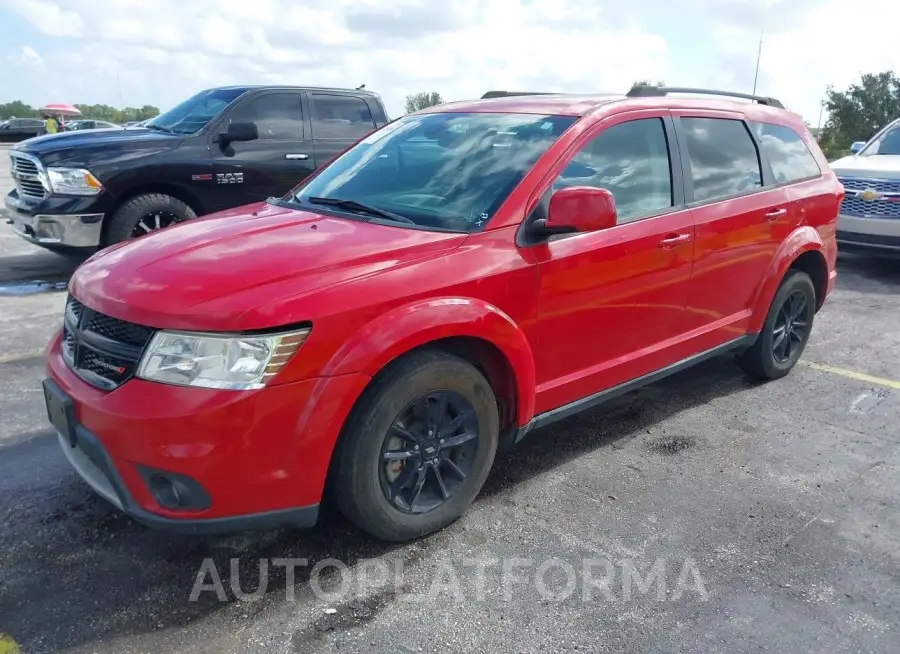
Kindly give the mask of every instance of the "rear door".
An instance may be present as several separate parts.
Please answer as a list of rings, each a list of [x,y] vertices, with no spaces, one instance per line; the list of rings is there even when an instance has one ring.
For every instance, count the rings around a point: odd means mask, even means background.
[[[343,152],[360,139],[376,129],[373,110],[363,98],[358,96],[328,92],[311,91],[309,95],[311,108],[311,117],[312,135],[315,146],[315,162],[318,169]]]
[[[784,188],[768,185],[769,171],[764,172],[764,163],[757,140],[741,114],[721,111],[679,110],[673,112],[685,168],[685,192],[694,217],[696,239],[687,313],[690,329],[698,331],[698,349],[712,348],[742,335],[749,321],[757,290],[793,217],[788,196]]]
[[[210,142],[210,150],[213,162],[213,184],[217,191],[214,211],[264,200],[269,196],[281,197],[314,170],[314,152],[305,118],[304,95],[302,91],[270,91],[247,98],[233,109],[218,131],[226,131],[230,122],[252,122],[257,124],[259,138],[252,141],[231,143],[224,147],[220,143]]]

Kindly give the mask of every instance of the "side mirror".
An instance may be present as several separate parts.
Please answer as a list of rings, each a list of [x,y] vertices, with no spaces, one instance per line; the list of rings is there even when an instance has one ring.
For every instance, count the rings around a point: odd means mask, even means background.
[[[224,146],[234,142],[244,142],[259,139],[258,128],[255,122],[233,122],[229,124],[227,131],[220,133],[218,139],[220,144]]]
[[[853,154],[859,153],[864,147],[866,142],[862,141],[853,142],[850,148],[850,152]]]
[[[617,217],[614,198],[611,192],[601,188],[576,186],[561,189],[551,196],[547,218],[535,222],[535,229],[541,236],[581,232],[592,232],[615,226]]]

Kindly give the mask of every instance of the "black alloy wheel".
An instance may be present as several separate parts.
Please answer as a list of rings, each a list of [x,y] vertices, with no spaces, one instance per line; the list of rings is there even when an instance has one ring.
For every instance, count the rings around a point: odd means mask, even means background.
[[[459,393],[449,390],[440,390],[419,397],[404,408],[391,425],[382,445],[380,479],[381,487],[388,501],[403,512],[416,514],[431,511],[449,500],[471,472],[478,446],[478,423],[475,411],[470,402]]]
[[[132,239],[157,230],[163,229],[183,221],[183,219],[169,211],[157,211],[147,214],[142,217],[132,231]]]
[[[486,481],[496,454],[500,431],[499,404],[486,377],[471,362],[444,351],[423,349],[401,356],[378,373],[360,397],[342,430],[333,455],[328,484],[329,495],[343,514],[364,531],[382,540],[396,542],[408,541],[442,529],[460,517],[473,502]]]
[[[806,319],[807,300],[802,291],[796,290],[790,294],[781,307],[777,315],[773,329],[772,352],[776,362],[783,364],[789,362],[799,347],[805,343],[809,335],[809,325]]]
[[[738,362],[745,371],[757,378],[764,380],[773,380],[787,375],[800,358],[810,337],[816,312],[816,291],[810,276],[801,270],[789,269],[772,300],[764,323],[753,345],[739,355]]]

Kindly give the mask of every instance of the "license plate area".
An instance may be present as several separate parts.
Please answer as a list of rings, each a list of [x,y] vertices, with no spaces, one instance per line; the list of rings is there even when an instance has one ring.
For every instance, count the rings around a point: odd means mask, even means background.
[[[49,420],[54,427],[72,447],[76,446],[74,402],[51,380],[45,379],[42,383],[46,407]]]

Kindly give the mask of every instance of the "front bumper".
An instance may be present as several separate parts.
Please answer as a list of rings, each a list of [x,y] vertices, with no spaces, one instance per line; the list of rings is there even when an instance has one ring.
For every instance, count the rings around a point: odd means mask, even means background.
[[[369,379],[365,374],[315,379],[244,392],[179,387],[133,379],[111,392],[104,392],[80,380],[62,360],[58,334],[48,347],[45,389],[56,389],[70,404],[71,432],[59,434],[60,446],[74,469],[100,495],[139,522],[155,528],[190,533],[225,533],[285,526],[303,527],[315,524],[332,451],[345,417]],[[161,497],[149,479],[158,474],[188,481],[191,503],[175,508]]]
[[[43,202],[35,206],[19,200],[17,193],[13,191],[7,195],[4,203],[7,222],[16,234],[30,243],[47,247],[60,247],[78,249],[96,249],[100,244],[104,212],[99,212],[88,202],[80,201],[57,203]],[[75,211],[71,213],[54,211],[59,204],[70,205]]]
[[[837,239],[839,250],[843,252],[851,252],[877,254],[900,255],[900,218],[865,218],[843,215],[839,216],[837,228]]]

